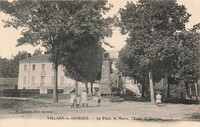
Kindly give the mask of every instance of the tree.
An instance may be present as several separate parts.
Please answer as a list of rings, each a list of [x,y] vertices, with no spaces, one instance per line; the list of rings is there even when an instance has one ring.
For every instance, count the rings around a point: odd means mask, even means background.
[[[177,32],[185,29],[185,23],[187,23],[190,16],[186,11],[186,8],[182,5],[178,5],[175,0],[171,1],[156,1],[152,0],[146,1],[147,0],[140,1],[136,4],[131,3],[133,2],[128,2],[125,7],[125,9],[119,9],[120,17],[120,21],[119,25],[121,28],[121,33],[130,35],[127,40],[127,45],[130,49],[130,56],[129,61],[135,61],[136,59],[136,64],[128,68],[137,70],[138,65],[140,69],[144,68],[147,73],[144,75],[149,75],[149,79],[151,95],[151,101],[154,103],[153,79],[156,79],[154,75],[158,76],[158,73],[168,73],[171,71],[171,63],[173,63],[173,59],[172,62],[168,53],[169,51],[165,48],[169,49],[171,48],[171,44],[175,38],[173,35]],[[173,52],[173,48],[169,52]],[[165,64],[169,62],[170,64]]]
[[[13,55],[11,59],[3,58],[5,59],[0,58],[0,77],[14,77],[14,78],[18,77],[19,69],[19,61],[24,60],[22,59],[26,59],[31,56],[31,54],[25,51],[22,51],[18,52],[14,57]]]
[[[0,77],[8,77],[12,76],[10,73],[10,61],[8,59],[4,58],[5,59],[1,58],[0,59]]]
[[[76,84],[76,92],[77,94],[78,81],[85,83],[87,88],[87,83],[90,82],[91,84],[95,82],[101,70],[102,60],[102,56],[104,51],[105,51],[101,46],[97,44],[93,44],[78,51],[76,53],[70,54],[66,57],[64,58],[62,63],[65,68],[65,75],[77,81]]]
[[[177,39],[182,48],[180,49],[179,50],[180,54],[179,52],[177,67],[177,71],[178,77],[180,81],[183,85],[185,85],[187,95],[190,95],[189,90],[189,84],[191,88],[191,86],[196,84],[198,82],[199,76],[199,69],[198,71],[199,65],[199,61],[198,63],[199,55],[199,41],[200,37],[199,33],[193,30],[189,30],[187,31],[183,31],[179,33],[178,32]]]
[[[195,85],[196,93],[196,97],[199,104],[200,104],[200,74],[199,75],[198,83]],[[200,23],[199,23],[195,25],[194,24],[192,31],[197,32],[199,34],[200,32]],[[198,42],[198,47],[199,51],[198,49],[198,55],[200,56],[200,42]],[[200,58],[200,57],[199,58],[198,56],[198,62],[199,64],[198,69],[200,73]],[[200,36],[197,36],[199,37],[200,37]]]
[[[61,63],[62,57],[69,53],[73,53],[77,52],[81,48],[86,47],[94,43],[98,43],[103,40],[105,36],[110,36],[112,32],[111,31],[109,22],[110,18],[104,18],[103,15],[109,10],[111,6],[107,6],[107,1],[86,1],[79,0],[75,1],[15,1],[10,3],[5,1],[0,1],[0,10],[7,14],[12,16],[11,20],[5,22],[7,27],[11,26],[15,28],[24,28],[22,31],[22,37],[18,41],[17,47],[24,44],[30,44],[34,46],[39,45],[45,47],[47,51],[51,53],[51,60],[55,67],[55,79],[53,96],[53,100],[56,104],[58,101],[57,86],[58,80],[57,78],[58,74],[58,67]]]
[[[3,60],[0,55],[0,77],[3,77],[2,70],[2,66]]]
[[[33,56],[36,55],[42,55],[43,51],[39,48],[40,49],[36,49],[33,54]]]
[[[10,60],[11,64],[11,67],[10,67],[13,71],[13,77],[18,77],[19,71],[19,63],[20,61],[28,58],[32,56],[31,54],[26,51],[19,51],[15,56],[11,56],[14,57]]]
[[[142,85],[142,97],[144,97],[144,95],[147,89],[146,88],[148,82],[147,80],[148,72],[146,67],[142,65],[139,64],[139,60],[134,55],[133,53],[132,55],[131,49],[127,44],[124,48],[123,47],[119,53],[119,57],[118,66],[117,66],[120,72],[125,76],[129,76],[134,78],[138,80],[137,81]]]

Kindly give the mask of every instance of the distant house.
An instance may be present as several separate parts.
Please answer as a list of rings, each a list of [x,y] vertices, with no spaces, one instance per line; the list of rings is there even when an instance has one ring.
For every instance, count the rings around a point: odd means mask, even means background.
[[[50,62],[49,57],[50,59],[50,54],[43,54],[45,55],[41,55],[33,56],[27,59],[20,61],[19,68],[18,87],[20,89],[40,89],[40,93],[42,94],[46,94],[47,93],[47,89],[53,89],[54,83],[54,67],[52,62]],[[72,87],[74,87],[74,80],[69,78],[65,76],[64,71],[63,72],[64,68],[61,66],[59,66],[58,69],[58,89],[61,89],[66,90]],[[85,86],[83,85],[82,85],[80,86]]]
[[[0,90],[7,89],[16,89],[17,88],[18,78],[6,78],[0,77]]]
[[[134,93],[135,95],[140,96],[141,96],[140,90],[139,89],[139,85],[141,84],[137,83],[137,80],[131,77],[122,77],[123,84],[126,89]]]
[[[112,71],[113,71],[111,75],[112,87],[118,88],[120,87],[119,83],[120,84],[119,72],[116,66],[116,65],[118,61],[119,51],[113,50],[112,51],[108,51],[110,54],[111,60],[112,58],[112,63],[111,68],[112,66]],[[129,77],[121,77],[122,82],[124,89],[124,93],[126,93],[126,89],[127,90],[134,94],[134,95],[141,96],[140,89],[139,91],[139,86],[140,84],[136,82],[138,81],[133,78]]]

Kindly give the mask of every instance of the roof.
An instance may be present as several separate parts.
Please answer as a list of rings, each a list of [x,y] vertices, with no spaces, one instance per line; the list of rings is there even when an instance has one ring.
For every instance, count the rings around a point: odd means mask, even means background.
[[[18,78],[6,78],[0,77],[0,85],[17,85],[18,83]]]
[[[22,63],[47,63],[45,62],[50,63],[50,59],[49,61],[51,54],[42,54],[44,55],[39,55],[33,56],[27,59],[25,59],[19,62]]]

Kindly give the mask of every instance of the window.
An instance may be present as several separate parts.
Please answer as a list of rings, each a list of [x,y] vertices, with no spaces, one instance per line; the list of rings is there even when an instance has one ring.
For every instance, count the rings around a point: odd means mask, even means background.
[[[32,70],[35,70],[35,64],[32,65]]]
[[[24,65],[24,70],[27,70],[27,65]]]
[[[45,70],[45,64],[42,64],[42,70]]]
[[[39,85],[44,86],[45,82],[45,76],[41,76],[41,84]]]
[[[32,76],[31,81],[32,85],[35,85],[35,78],[36,77]]]
[[[26,76],[24,76],[23,79],[23,84],[26,84]]]

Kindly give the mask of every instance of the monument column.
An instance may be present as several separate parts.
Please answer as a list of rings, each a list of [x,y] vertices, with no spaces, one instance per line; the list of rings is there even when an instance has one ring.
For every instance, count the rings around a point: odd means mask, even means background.
[[[103,57],[102,66],[101,77],[99,89],[101,94],[106,95],[111,94],[111,86],[110,71],[110,54],[108,52],[104,52]]]

